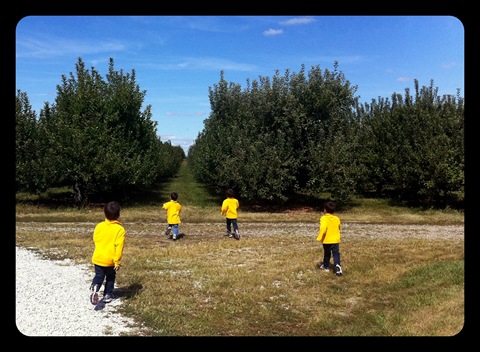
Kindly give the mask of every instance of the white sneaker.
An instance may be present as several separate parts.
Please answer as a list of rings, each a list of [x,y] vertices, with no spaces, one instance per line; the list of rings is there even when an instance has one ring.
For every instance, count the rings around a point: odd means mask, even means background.
[[[236,240],[240,240],[241,236],[238,230],[235,230],[235,232],[234,236]]]
[[[341,266],[338,264],[336,264],[335,269],[335,274],[338,276],[342,276],[343,274]]]
[[[105,303],[109,303],[116,298],[114,296],[113,294],[106,294],[103,299],[104,304]]]
[[[98,301],[99,301],[98,292],[96,286],[93,286],[92,284],[91,288],[90,299],[91,304],[96,305],[97,305]]]
[[[330,269],[325,267],[324,264],[321,264],[319,267],[320,270],[327,271],[327,272],[331,270]]]

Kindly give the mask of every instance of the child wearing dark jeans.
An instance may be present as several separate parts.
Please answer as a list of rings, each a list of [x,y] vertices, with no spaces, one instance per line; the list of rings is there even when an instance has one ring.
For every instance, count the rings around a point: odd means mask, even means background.
[[[120,216],[120,206],[118,202],[113,201],[108,203],[104,207],[105,220],[97,225],[94,230],[93,237],[95,248],[91,260],[94,265],[95,273],[90,289],[90,300],[93,305],[98,304],[98,292],[105,279],[103,302],[108,303],[114,299],[113,291],[117,272],[120,268],[122,258],[126,232],[122,224],[119,220]]]
[[[237,221],[238,217],[238,213],[237,209],[239,208],[239,201],[234,197],[234,193],[233,189],[228,189],[226,192],[226,199],[222,202],[221,211],[222,215],[226,216],[226,225],[227,231],[226,235],[229,237],[233,237],[238,240],[240,239],[240,234]],[[232,225],[234,231],[232,234]]]
[[[323,246],[324,254],[323,261],[319,268],[325,271],[330,271],[330,262],[331,256],[333,256],[334,268],[334,273],[338,276],[344,275],[341,266],[339,245],[341,241],[340,227],[341,223],[339,218],[334,214],[336,207],[336,203],[331,201],[327,201],[324,206],[324,214],[320,219],[320,227],[317,240],[321,242]]]

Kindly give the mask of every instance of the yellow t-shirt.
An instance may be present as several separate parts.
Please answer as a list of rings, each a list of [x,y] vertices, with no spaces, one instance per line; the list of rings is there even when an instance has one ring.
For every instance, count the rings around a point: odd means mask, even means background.
[[[92,263],[98,265],[106,267],[120,266],[122,258],[126,232],[120,221],[116,220],[111,220],[105,219],[105,221],[98,224],[97,225],[94,230],[93,239],[95,246],[94,252],[92,256]]]
[[[338,216],[328,213],[327,213],[320,218],[320,226],[319,233],[317,237],[317,240],[325,244],[333,244],[340,243],[341,239],[340,228],[341,222]]]
[[[171,200],[170,201],[164,204],[163,205],[163,209],[167,210],[167,221],[169,225],[179,224],[181,223],[180,214],[182,207],[177,201]]]
[[[239,207],[239,201],[235,198],[231,197],[233,198],[226,198],[223,202],[221,208],[221,213],[227,217],[225,218],[232,219],[236,219],[238,218],[238,214],[237,210]]]

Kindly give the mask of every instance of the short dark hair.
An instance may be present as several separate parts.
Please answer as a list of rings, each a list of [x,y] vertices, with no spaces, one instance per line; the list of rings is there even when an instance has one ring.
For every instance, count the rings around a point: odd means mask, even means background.
[[[176,201],[178,198],[178,193],[176,192],[172,192],[170,196],[172,200]]]
[[[105,204],[104,209],[104,213],[106,218],[110,220],[115,220],[119,219],[120,215],[120,212],[121,208],[119,203],[115,201],[112,201]]]
[[[234,193],[233,189],[228,189],[226,192],[226,196],[229,197],[234,197]]]
[[[332,201],[326,201],[324,205],[324,210],[328,213],[333,214],[335,212],[336,208],[336,203]]]

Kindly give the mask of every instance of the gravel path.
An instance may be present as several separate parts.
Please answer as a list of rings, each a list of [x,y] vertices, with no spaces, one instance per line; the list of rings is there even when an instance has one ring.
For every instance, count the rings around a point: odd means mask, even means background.
[[[89,286],[93,277],[91,272],[87,266],[75,265],[69,260],[56,261],[43,259],[35,252],[17,247],[16,252],[16,326],[19,332],[27,336],[115,336],[134,331],[134,321],[119,314],[116,309],[121,303],[121,297],[105,305],[102,301],[94,307],[89,300]]]

